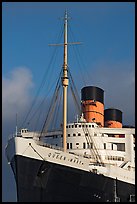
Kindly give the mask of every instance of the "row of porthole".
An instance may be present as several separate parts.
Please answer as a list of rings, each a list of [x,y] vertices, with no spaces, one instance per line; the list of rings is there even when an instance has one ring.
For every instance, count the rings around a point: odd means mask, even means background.
[[[62,159],[66,160],[66,157],[58,154],[53,154],[49,153],[48,156],[49,157],[53,156],[52,157],[52,158],[61,159]],[[69,159],[68,160],[68,161],[72,162],[76,163],[75,162],[79,164],[82,164],[83,166],[83,162],[77,159],[71,159],[73,158]],[[55,158],[55,156],[56,156],[56,157]]]
[[[78,134],[76,135],[76,133],[73,133],[72,137],[73,136],[77,136],[81,136],[81,133],[77,133]],[[89,134],[87,133],[85,133],[85,136],[89,136]],[[96,132],[95,134],[94,132],[94,136],[97,136]],[[68,138],[69,137],[72,135],[68,134]]]
[[[91,128],[92,126],[92,128],[96,126],[93,125],[67,125],[66,128],[76,128],[80,127],[78,128],[84,127],[89,128],[87,127]]]
[[[105,156],[107,157],[105,159],[109,160],[113,160],[124,161],[124,158],[123,157],[115,156]]]

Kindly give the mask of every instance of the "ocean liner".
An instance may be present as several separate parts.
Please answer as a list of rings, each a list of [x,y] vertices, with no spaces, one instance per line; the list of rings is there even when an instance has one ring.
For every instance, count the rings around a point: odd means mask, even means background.
[[[68,44],[80,44],[78,43],[68,43],[67,38],[68,18],[67,11],[65,11],[64,20],[64,43],[62,44],[64,48],[64,56],[61,81],[63,93],[63,109],[62,126],[58,129],[54,131],[44,127],[42,131],[29,131],[28,128],[22,128],[13,135],[8,141],[6,148],[6,155],[8,162],[11,166],[16,180],[17,198],[17,202],[135,202],[135,127],[124,127],[122,123],[122,111],[115,108],[104,109],[104,90],[96,86],[86,86],[81,89],[81,107],[80,114],[74,122],[67,122],[67,90],[69,83],[67,56]],[[51,119],[49,123],[53,123]]]

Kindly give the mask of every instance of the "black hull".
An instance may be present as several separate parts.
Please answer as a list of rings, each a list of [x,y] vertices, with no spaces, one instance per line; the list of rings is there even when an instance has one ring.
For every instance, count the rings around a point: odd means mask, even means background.
[[[12,168],[14,172],[16,181],[17,189],[17,198],[18,202],[110,202],[114,201],[114,180],[105,176],[83,171],[78,169],[68,167],[56,164],[51,163],[46,161],[42,161],[26,157],[20,156],[15,156],[11,163]],[[123,182],[117,180],[117,196],[120,197],[120,202],[125,202],[129,201],[129,196],[135,194],[135,185],[133,185]]]

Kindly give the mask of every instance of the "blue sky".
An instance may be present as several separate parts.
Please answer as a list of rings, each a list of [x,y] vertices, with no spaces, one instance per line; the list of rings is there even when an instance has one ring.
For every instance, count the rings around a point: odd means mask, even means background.
[[[71,18],[69,24],[71,29],[70,33],[73,37],[69,36],[69,41],[79,41],[83,43],[74,47],[70,46],[68,62],[73,78],[76,79],[76,85],[80,95],[80,89],[85,85],[95,85],[105,90],[105,108],[114,107],[123,111],[123,123],[135,125],[135,2],[125,2],[56,2],[11,2],[2,2],[2,73],[3,85],[2,89],[3,93],[2,97],[3,109],[2,120],[3,118],[3,152],[9,134],[13,132],[15,124],[13,118],[16,112],[20,112],[20,122],[22,119],[23,115],[27,110],[40,85],[44,74],[48,72],[51,85],[61,69],[63,61],[62,54],[63,50],[61,46],[56,49],[61,53],[56,56],[56,63],[53,64],[52,73],[49,69],[51,57],[55,48],[47,45],[51,43],[56,43],[63,21],[59,18],[63,17],[66,8]],[[15,185],[13,176],[3,153],[3,201],[16,201]],[[81,60],[79,64],[76,61],[75,53],[74,49],[78,51]],[[60,42],[64,42],[62,38]],[[44,95],[45,88],[42,93]]]

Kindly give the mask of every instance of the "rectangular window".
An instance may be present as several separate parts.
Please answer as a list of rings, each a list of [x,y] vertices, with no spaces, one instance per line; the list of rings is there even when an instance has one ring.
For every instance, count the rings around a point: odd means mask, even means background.
[[[87,148],[86,147],[86,143],[84,141],[83,145],[83,149]]]
[[[113,149],[113,143],[112,145],[112,151]]]
[[[72,143],[70,143],[70,149],[72,149]]]
[[[67,143],[67,149],[69,149],[69,143]]]
[[[104,149],[106,149],[106,143],[104,143]]]

